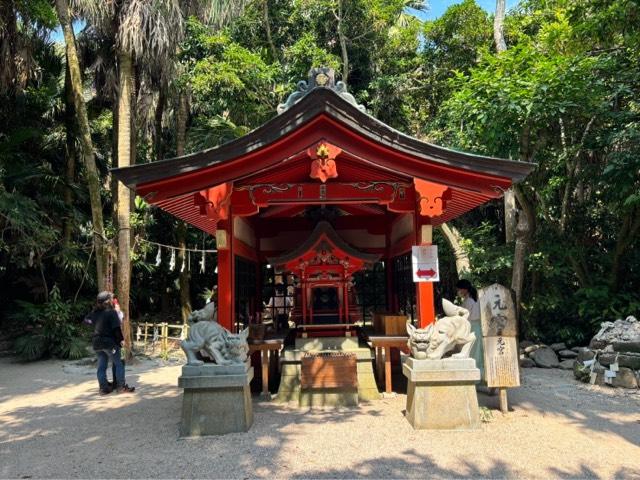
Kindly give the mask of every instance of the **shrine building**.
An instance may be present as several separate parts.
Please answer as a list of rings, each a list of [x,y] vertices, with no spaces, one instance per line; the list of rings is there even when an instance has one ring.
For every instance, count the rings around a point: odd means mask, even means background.
[[[258,128],[240,138],[211,149],[184,156],[113,170],[114,176],[150,204],[160,208],[217,238],[218,323],[233,331],[260,320],[270,308],[272,318],[284,314],[297,325],[352,324],[370,320],[373,312],[384,311],[408,316],[421,327],[434,321],[434,283],[412,281],[411,246],[431,244],[433,228],[503,194],[505,190],[524,178],[534,168],[533,164],[463,153],[417,140],[392,128],[368,114],[341,82],[335,82],[332,69],[312,69],[308,82],[299,82],[297,91],[278,107],[278,114]]]

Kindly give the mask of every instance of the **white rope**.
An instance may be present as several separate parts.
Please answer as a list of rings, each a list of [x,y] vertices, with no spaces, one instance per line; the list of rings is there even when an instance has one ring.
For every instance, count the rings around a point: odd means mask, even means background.
[[[206,253],[217,253],[217,249],[208,249],[186,248],[182,249],[181,247],[163,244],[144,239],[138,239],[138,241],[143,242],[160,247],[169,248],[167,249],[184,250],[189,252]]]

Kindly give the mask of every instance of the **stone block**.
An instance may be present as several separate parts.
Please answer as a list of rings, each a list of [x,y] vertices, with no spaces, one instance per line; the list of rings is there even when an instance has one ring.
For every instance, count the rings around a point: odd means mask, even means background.
[[[534,361],[530,358],[525,358],[527,357],[520,359],[520,367],[525,368],[531,368],[536,367],[536,365]]]
[[[295,338],[295,348],[304,352],[332,350],[346,351],[360,348],[358,337],[318,337],[314,338]]]
[[[617,387],[632,389],[638,388],[638,381],[633,371],[629,368],[621,367],[617,373],[616,371],[616,376],[612,380],[612,386]]]
[[[558,357],[553,349],[549,347],[542,347],[529,355],[535,362],[537,366],[544,368],[557,368],[559,365]]]
[[[178,385],[184,389],[180,435],[184,437],[214,435],[248,431],[253,422],[253,414],[251,394],[249,384],[254,375],[253,367],[242,366],[245,372],[241,374],[223,374],[221,369],[212,369],[204,370],[201,375],[185,376],[183,368],[183,374],[178,380]],[[186,369],[187,373],[198,373],[194,370]]]
[[[586,347],[580,347],[582,348],[578,351],[578,355],[577,360],[581,362],[583,362],[589,360],[594,359],[595,355],[595,353],[590,349]]]
[[[302,389],[299,396],[299,406],[308,408],[319,407],[349,407],[358,405],[359,397],[359,391],[355,388],[315,388],[313,389]]]
[[[577,358],[578,354],[578,353],[571,350],[566,350],[566,349],[558,352],[559,357],[566,359],[572,359]]]
[[[559,363],[559,367],[560,369],[569,370],[573,370],[575,361],[574,359],[565,359],[567,360],[563,360]]]
[[[475,366],[475,361],[470,359],[417,360],[407,357],[403,363],[403,373],[408,379],[406,417],[410,424],[416,429],[461,430],[477,429],[480,424],[478,403],[475,385],[480,379],[480,371]]]

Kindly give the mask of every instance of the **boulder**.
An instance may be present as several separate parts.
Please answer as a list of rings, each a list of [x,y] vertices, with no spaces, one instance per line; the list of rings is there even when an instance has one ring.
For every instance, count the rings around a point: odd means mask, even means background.
[[[583,349],[579,352],[578,353],[577,360],[581,362],[582,362],[593,359],[595,357],[595,353],[591,350],[589,348],[583,347]]]
[[[520,367],[525,368],[532,368],[536,366],[536,363],[530,358],[522,358],[520,361]]]
[[[599,331],[592,339],[590,345],[591,349],[603,349],[610,345],[617,351],[634,352],[640,353],[640,323],[634,316],[630,316],[625,319],[619,319],[614,322],[603,322]]]
[[[519,342],[519,348],[524,349],[535,344],[534,342],[527,340],[523,340]]]
[[[530,345],[524,348],[524,352],[528,354],[530,354],[540,348],[540,345],[536,344],[532,344],[534,345]]]
[[[574,359],[565,359],[567,360],[562,360],[559,364],[559,368],[565,370],[573,370],[574,368],[574,364],[576,363]]]
[[[562,350],[566,350],[567,348],[565,343],[561,342],[562,343],[554,343],[550,345],[550,348],[554,350],[556,352],[558,352]]]
[[[558,358],[554,350],[549,347],[544,346],[531,353],[530,357],[534,360],[537,366],[544,368],[557,368],[559,364]]]
[[[640,338],[638,341],[624,342],[613,342],[611,345],[614,351],[619,352],[629,352],[640,353]]]
[[[577,358],[578,354],[579,353],[573,352],[575,351],[564,349],[566,350],[559,350],[558,355],[562,358],[572,359]]]
[[[632,389],[638,388],[638,380],[634,372],[630,368],[621,367],[612,380],[611,385],[615,387],[627,388]]]
[[[577,353],[579,353],[581,349],[582,349],[587,347],[572,347],[571,350]]]
[[[619,354],[618,359],[619,366],[623,367],[627,367],[633,370],[640,370],[640,353],[635,353],[627,352],[629,353]]]

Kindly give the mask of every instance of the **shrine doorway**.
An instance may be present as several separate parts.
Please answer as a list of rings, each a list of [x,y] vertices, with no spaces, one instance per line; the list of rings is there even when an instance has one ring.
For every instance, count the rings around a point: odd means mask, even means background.
[[[341,319],[339,301],[338,288],[334,286],[322,286],[318,287],[312,288],[312,302],[313,306],[312,321],[313,324],[331,324],[340,323]]]

